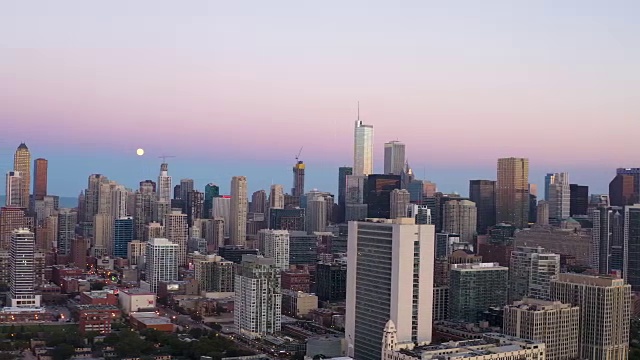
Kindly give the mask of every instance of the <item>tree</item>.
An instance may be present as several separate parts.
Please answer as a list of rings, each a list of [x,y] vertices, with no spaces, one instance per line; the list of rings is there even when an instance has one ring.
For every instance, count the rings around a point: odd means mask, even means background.
[[[52,356],[54,360],[65,360],[71,358],[75,353],[75,348],[73,345],[65,343],[60,343],[62,344],[59,344],[55,347],[54,348],[52,352]]]

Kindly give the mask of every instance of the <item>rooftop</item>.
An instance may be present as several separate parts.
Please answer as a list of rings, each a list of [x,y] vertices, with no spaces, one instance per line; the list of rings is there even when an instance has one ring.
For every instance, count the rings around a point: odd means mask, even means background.
[[[162,317],[154,312],[144,313],[146,312],[140,312],[136,313],[133,313],[129,316],[146,325],[160,325],[173,324],[169,318]]]
[[[131,288],[129,289],[121,290],[121,294],[122,293],[132,296],[130,295],[154,295],[156,294],[143,289],[137,288]]]
[[[45,308],[30,308],[10,307],[4,307],[0,309],[0,313],[6,314],[27,313],[46,313],[46,312]]]
[[[488,333],[483,335],[483,339],[476,339],[460,341],[453,341],[441,344],[418,346],[411,349],[401,349],[400,352],[413,357],[422,358],[424,353],[436,353],[430,359],[437,360],[449,358],[453,354],[457,357],[464,358],[510,352],[536,347],[544,347],[543,343],[514,337],[503,334],[495,333]],[[446,356],[441,356],[436,354],[447,349],[450,353]]]
[[[114,305],[106,305],[102,304],[100,305],[84,304],[82,305],[75,305],[75,308],[81,311],[84,310],[92,310],[111,311],[119,311],[118,307]]]

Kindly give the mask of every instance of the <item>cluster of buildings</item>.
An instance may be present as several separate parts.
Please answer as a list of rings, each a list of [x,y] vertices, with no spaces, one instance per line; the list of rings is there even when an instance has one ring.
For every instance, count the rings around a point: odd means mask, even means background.
[[[590,195],[586,186],[570,183],[567,172],[546,175],[543,199],[538,200],[536,186],[530,183],[528,158],[498,158],[496,179],[470,180],[468,197],[439,192],[435,183],[417,178],[405,158],[405,145],[397,140],[384,144],[384,173],[376,174],[373,169],[373,127],[358,119],[355,124],[353,167],[339,167],[337,203],[334,194],[317,190],[305,191],[305,164],[296,157],[291,192],[277,184],[249,195],[246,176],[232,177],[229,195],[223,195],[216,184],[207,184],[201,192],[189,178],[174,186],[165,161],[156,180],[143,180],[134,191],[100,174],[92,174],[74,209],[60,207],[57,197],[46,194],[47,160],[35,159],[31,192],[31,155],[24,143],[16,151],[13,170],[7,173],[7,205],[0,210],[0,278],[10,279],[7,300],[0,321],[25,311],[31,321],[45,316],[40,301],[55,292],[82,298],[73,313],[83,329],[109,332],[111,321],[125,314],[137,328],[170,326],[153,312],[157,298],[205,316],[231,312],[234,331],[247,339],[278,344],[289,341],[282,334],[307,334],[307,330],[292,325],[289,318],[306,319],[332,331],[344,331],[344,336],[323,351],[360,360],[441,359],[627,359],[629,348],[629,330],[635,292],[640,286],[640,205],[640,169],[618,169],[607,194]],[[92,281],[107,284],[107,292],[89,292]]]

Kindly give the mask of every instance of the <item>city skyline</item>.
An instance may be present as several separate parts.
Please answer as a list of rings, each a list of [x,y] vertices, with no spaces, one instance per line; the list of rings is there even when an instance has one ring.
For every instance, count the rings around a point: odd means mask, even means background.
[[[417,175],[435,181],[442,191],[466,193],[468,179],[493,179],[495,159],[509,156],[530,158],[532,182],[541,185],[546,172],[569,172],[576,183],[588,183],[595,192],[604,192],[616,167],[637,167],[632,150],[638,109],[630,94],[637,93],[639,50],[634,46],[640,27],[633,19],[639,4],[621,1],[614,6],[582,1],[579,7],[559,7],[548,1],[519,6],[500,1],[487,4],[437,5],[408,0],[402,8],[377,2],[306,4],[275,6],[197,2],[189,7],[159,2],[130,4],[126,9],[72,1],[63,5],[43,5],[36,10],[15,2],[6,8],[0,18],[0,44],[0,120],[5,125],[0,148],[0,167],[8,172],[16,142],[25,141],[35,156],[50,159],[50,193],[75,197],[89,173],[103,173],[131,187],[142,179],[156,179],[161,154],[177,155],[169,163],[172,177],[193,177],[200,186],[212,181],[224,186],[234,174],[249,177],[251,191],[269,186],[271,178],[289,188],[291,167],[298,148],[305,146],[301,157],[308,166],[308,187],[336,191],[336,167],[351,164],[352,130],[358,100],[363,123],[375,125],[374,173],[382,173],[383,143],[398,139],[407,145],[407,157]],[[306,134],[321,133],[325,136],[292,136],[290,129],[303,128]],[[175,141],[177,123],[190,141]],[[143,161],[139,175],[127,170]],[[137,159],[135,149],[144,148],[148,155]],[[607,143],[610,151],[602,152],[595,144]],[[595,125],[599,131],[586,131]]]

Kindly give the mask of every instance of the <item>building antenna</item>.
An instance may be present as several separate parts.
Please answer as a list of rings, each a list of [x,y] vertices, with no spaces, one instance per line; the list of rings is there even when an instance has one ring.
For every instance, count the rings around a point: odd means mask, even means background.
[[[169,155],[162,155],[157,157],[160,158],[163,160],[163,163],[166,163],[166,159],[169,158],[173,158],[177,156]]]
[[[359,100],[357,103],[357,119],[359,122],[360,118],[359,104]]]

